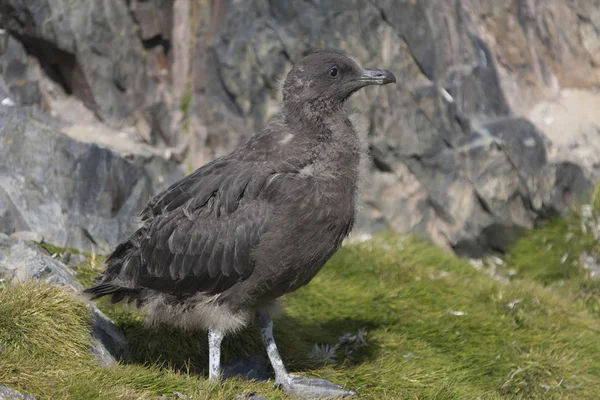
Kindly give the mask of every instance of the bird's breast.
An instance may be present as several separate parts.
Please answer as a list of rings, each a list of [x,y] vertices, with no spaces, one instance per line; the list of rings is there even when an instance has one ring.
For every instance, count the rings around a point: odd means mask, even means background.
[[[332,172],[322,173],[317,168],[313,173],[312,180],[313,184],[309,185],[310,189],[303,200],[299,205],[298,215],[301,217],[298,222],[304,225],[308,224],[315,227],[314,235],[323,235],[323,240],[330,240],[337,241],[339,237],[347,234],[348,226],[353,223],[355,214],[355,199],[357,195],[357,185],[355,180],[343,179]]]

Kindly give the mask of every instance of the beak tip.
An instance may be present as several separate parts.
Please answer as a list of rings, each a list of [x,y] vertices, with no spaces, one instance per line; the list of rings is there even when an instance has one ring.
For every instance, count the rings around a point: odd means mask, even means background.
[[[367,82],[370,82],[370,84],[374,84],[383,85],[391,83],[397,83],[396,78],[394,74],[387,70],[381,69],[363,69],[363,75],[362,79]]]
[[[386,70],[381,70],[383,74],[384,77],[383,84],[394,83],[395,85],[396,81],[397,83],[395,75],[391,72]]]

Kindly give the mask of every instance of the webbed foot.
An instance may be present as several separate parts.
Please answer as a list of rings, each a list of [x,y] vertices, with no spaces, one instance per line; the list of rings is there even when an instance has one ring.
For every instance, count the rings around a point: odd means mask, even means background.
[[[350,397],[356,394],[354,391],[344,389],[340,386],[323,379],[313,378],[309,378],[293,375],[289,375],[288,381],[283,383],[277,383],[287,394],[304,399],[334,399]]]

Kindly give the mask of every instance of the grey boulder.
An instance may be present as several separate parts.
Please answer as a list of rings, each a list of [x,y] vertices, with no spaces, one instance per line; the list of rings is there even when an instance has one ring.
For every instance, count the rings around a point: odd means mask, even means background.
[[[102,121],[112,127],[128,124],[144,123],[150,126],[150,141],[171,141],[170,108],[165,97],[147,64],[143,46],[137,33],[138,28],[133,19],[126,2],[120,0],[67,2],[52,0],[30,2],[18,0],[7,0],[0,3],[0,26],[24,45],[31,57],[41,64],[45,72],[67,92],[80,100]],[[26,100],[33,99],[34,93],[27,95]],[[9,54],[10,59],[15,66],[15,57]],[[31,90],[35,91],[35,82],[31,82]],[[12,82],[12,69],[7,72]],[[27,71],[26,64],[22,70]]]
[[[91,142],[99,139],[101,131],[93,129],[75,134],[75,127],[60,127],[55,125],[54,121],[46,118],[37,118],[19,107],[0,107],[0,231],[9,234],[19,231],[32,231],[41,234],[47,242],[62,247],[88,251],[107,252],[135,228],[137,214],[150,198],[184,175],[178,166],[154,154],[132,146],[122,149],[116,148],[117,140],[112,145]],[[72,132],[71,137],[62,131]]]

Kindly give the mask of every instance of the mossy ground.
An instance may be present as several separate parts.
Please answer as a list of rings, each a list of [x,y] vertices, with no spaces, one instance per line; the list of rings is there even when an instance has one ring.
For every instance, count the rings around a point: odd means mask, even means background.
[[[502,283],[463,260],[446,253],[421,240],[385,234],[367,242],[345,245],[308,286],[285,297],[286,314],[275,323],[275,332],[282,355],[292,371],[315,377],[322,377],[358,391],[361,399],[595,399],[600,397],[600,283],[576,262],[582,254],[600,255],[600,249],[592,228],[598,221],[599,204],[594,204],[590,212],[575,212],[568,219],[556,219],[526,234],[504,258],[504,268],[517,270],[510,283]],[[241,379],[229,379],[218,385],[208,382],[204,370],[207,362],[205,333],[145,328],[138,313],[100,301],[101,308],[113,319],[128,338],[130,349],[128,360],[112,368],[99,368],[89,354],[87,308],[61,289],[30,283],[0,292],[0,383],[31,393],[41,399],[147,399],[164,395],[172,399],[174,391],[199,399],[233,399],[237,393],[257,392],[269,399],[286,398],[268,382],[251,382]],[[224,360],[263,352],[256,333],[248,330],[225,340]],[[335,344],[341,335],[363,331],[366,345],[343,345],[328,362],[308,357],[316,345]],[[91,259],[76,270],[87,284],[100,263]]]

